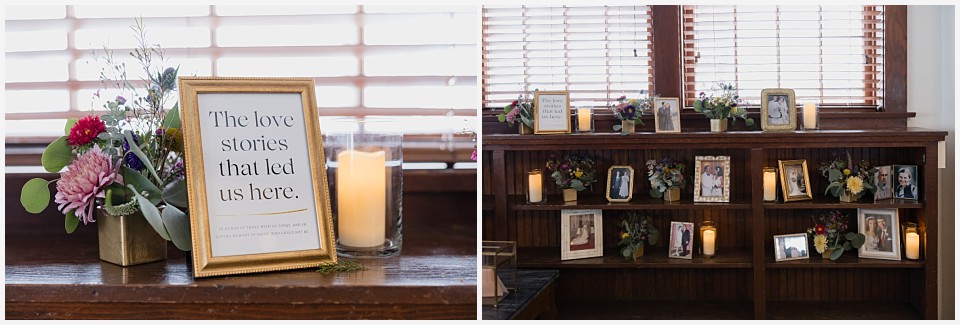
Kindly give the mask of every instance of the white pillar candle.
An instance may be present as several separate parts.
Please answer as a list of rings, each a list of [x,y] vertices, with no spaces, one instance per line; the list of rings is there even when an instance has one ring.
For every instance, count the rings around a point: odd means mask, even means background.
[[[818,114],[815,103],[805,103],[803,107],[803,123],[804,129],[817,129],[817,116]]]
[[[537,173],[533,174],[528,174],[528,194],[530,202],[539,202],[543,201],[542,190],[542,173]]]
[[[709,229],[703,231],[703,251],[704,255],[715,255],[715,249],[716,231]]]
[[[764,201],[776,201],[776,171],[763,171],[763,182],[764,186],[763,189],[764,197]]]
[[[338,231],[340,244],[352,247],[377,247],[383,245],[385,239],[386,221],[386,174],[385,151],[379,151],[371,153],[351,150],[347,150],[338,154],[337,180],[336,180],[338,211]]]
[[[915,260],[919,259],[919,245],[920,239],[917,233],[910,232],[906,234],[906,245],[905,243],[906,251],[906,258],[911,260]]]
[[[587,107],[588,108],[577,108],[578,122],[578,131],[591,131],[591,126],[592,112],[591,108]]]

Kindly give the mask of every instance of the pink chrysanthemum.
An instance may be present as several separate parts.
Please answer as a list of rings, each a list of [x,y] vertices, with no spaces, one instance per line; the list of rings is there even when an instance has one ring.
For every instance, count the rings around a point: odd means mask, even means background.
[[[92,150],[89,150],[68,166],[67,170],[61,173],[61,178],[57,184],[57,193],[54,201],[59,204],[58,209],[64,213],[74,210],[76,216],[86,224],[95,220],[93,216],[96,198],[104,198],[104,187],[116,182],[122,183],[122,176],[115,172],[111,159],[95,144]]]

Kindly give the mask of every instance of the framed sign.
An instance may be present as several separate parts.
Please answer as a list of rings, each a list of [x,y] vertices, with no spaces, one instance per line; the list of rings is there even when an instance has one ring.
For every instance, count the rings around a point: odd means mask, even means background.
[[[548,134],[571,133],[571,114],[569,102],[569,92],[565,91],[536,91],[534,98],[534,134]]]
[[[797,117],[795,94],[794,89],[778,89],[763,89],[761,93],[761,126],[764,131],[792,131],[796,129]]]
[[[308,78],[244,78],[180,77],[180,99],[193,249],[193,269],[195,277],[202,277],[314,267],[335,262],[337,258],[333,235],[330,205],[313,81]]]

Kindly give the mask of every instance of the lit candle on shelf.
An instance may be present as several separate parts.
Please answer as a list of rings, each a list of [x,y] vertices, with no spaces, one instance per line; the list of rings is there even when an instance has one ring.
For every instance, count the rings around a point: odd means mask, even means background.
[[[905,238],[906,236],[906,241],[905,245],[906,249],[906,258],[911,260],[915,260],[919,259],[919,250],[920,236],[915,232],[907,232]]]
[[[808,102],[803,105],[803,125],[804,129],[812,130],[817,129],[817,125],[818,113],[816,103]]]
[[[715,254],[715,249],[716,231],[708,229],[703,231],[703,254],[706,256],[711,256]]]
[[[763,189],[764,201],[776,201],[776,170],[772,168],[763,168]]]
[[[532,203],[537,203],[543,201],[542,174],[539,169],[535,169],[529,173],[528,178],[528,201]]]
[[[370,153],[352,150],[347,150],[337,154],[338,162],[336,186],[337,190],[338,216],[338,231],[340,244],[352,247],[375,247],[383,245],[385,239],[386,189],[386,163],[384,150]]]
[[[577,108],[578,122],[578,131],[584,132],[588,132],[592,130],[591,119],[592,121],[592,110],[588,106],[584,108]]]

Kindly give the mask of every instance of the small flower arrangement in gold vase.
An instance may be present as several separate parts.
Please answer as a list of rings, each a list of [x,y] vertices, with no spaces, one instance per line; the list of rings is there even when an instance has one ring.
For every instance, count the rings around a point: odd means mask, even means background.
[[[596,181],[596,172],[593,159],[587,155],[579,154],[571,154],[559,157],[552,153],[546,164],[547,169],[557,185],[562,188],[564,201],[568,202],[577,200],[577,192],[585,190],[589,186]]]
[[[694,101],[693,107],[695,111],[701,113],[710,120],[712,132],[726,132],[728,124],[727,119],[732,119],[735,124],[737,118],[744,120],[746,126],[750,127],[755,124],[754,120],[746,116],[747,112],[744,108],[740,106],[741,100],[734,85],[729,83],[719,83],[711,89],[712,94],[708,95],[704,92],[699,92],[699,98]]]
[[[653,105],[653,97],[645,97],[637,99],[629,99],[625,96],[620,96],[610,108],[613,113],[621,122],[621,124],[612,126],[614,131],[619,131],[624,135],[634,133],[636,124],[643,125],[642,116],[644,111],[650,110]]]
[[[686,179],[683,173],[686,165],[668,158],[664,158],[660,161],[652,160],[648,160],[646,164],[648,171],[647,175],[651,185],[650,195],[655,198],[664,198],[665,201],[676,201],[680,199],[680,189],[685,186]]]
[[[620,219],[618,224],[620,229],[618,235],[619,241],[618,246],[625,259],[631,259],[635,261],[640,257],[644,256],[644,247],[647,245],[655,246],[659,241],[659,232],[653,225],[650,217],[642,217],[632,212]]]
[[[850,155],[847,151],[845,160],[838,157],[829,162],[824,162],[819,166],[819,170],[822,176],[828,179],[830,182],[824,194],[829,194],[839,198],[843,202],[856,202],[868,189],[872,194],[876,189],[873,178],[873,176],[878,169],[863,159],[855,164]]]
[[[519,95],[518,99],[505,106],[502,113],[498,115],[498,121],[503,122],[512,127],[514,123],[519,121],[519,134],[533,134],[534,121],[533,102],[532,96],[526,95]]]
[[[842,214],[838,211],[834,210],[817,216],[811,216],[814,226],[807,229],[807,233],[812,239],[813,245],[817,252],[821,254],[824,259],[837,260],[842,256],[843,252],[855,249],[859,249],[865,242],[865,236],[859,233],[847,232],[849,224],[848,217]]]

